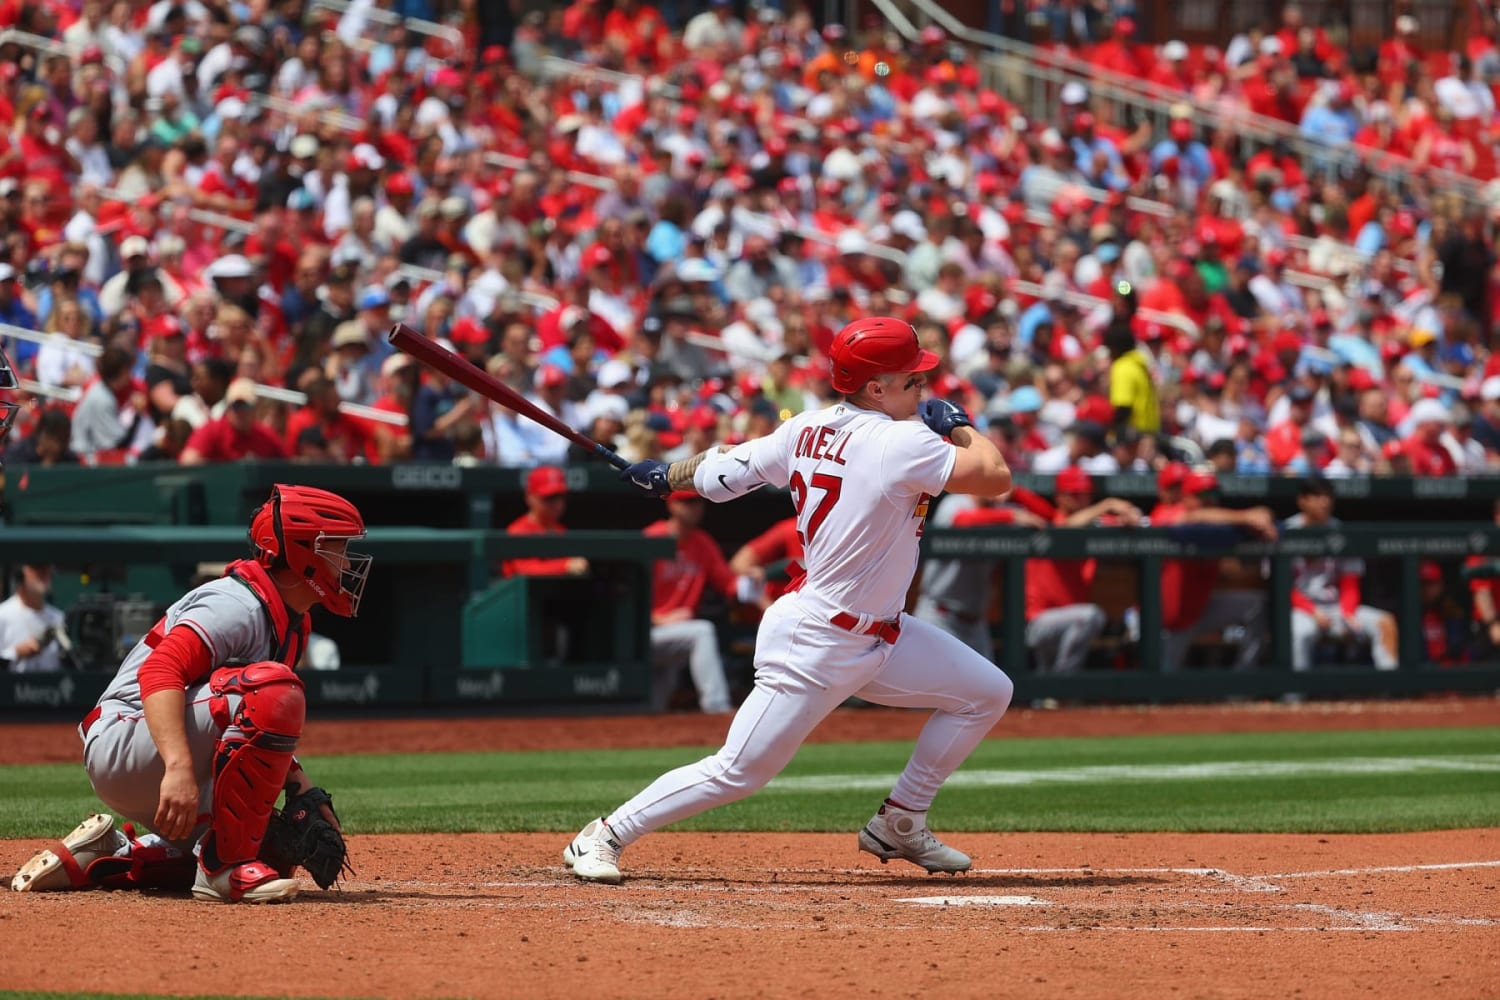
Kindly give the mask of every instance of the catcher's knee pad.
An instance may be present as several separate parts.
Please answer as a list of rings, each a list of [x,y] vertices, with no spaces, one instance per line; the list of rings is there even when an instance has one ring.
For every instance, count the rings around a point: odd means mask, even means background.
[[[227,714],[227,695],[239,695],[240,701],[215,755],[212,812],[209,841],[202,860],[210,871],[227,864],[253,860],[258,852],[271,812],[285,782],[305,719],[305,694],[302,682],[285,664],[264,662],[220,669],[212,675],[209,686],[219,700],[215,712]]]

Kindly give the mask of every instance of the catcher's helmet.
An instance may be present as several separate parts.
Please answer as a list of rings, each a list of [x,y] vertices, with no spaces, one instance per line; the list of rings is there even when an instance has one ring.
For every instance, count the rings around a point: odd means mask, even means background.
[[[306,581],[318,596],[320,604],[330,612],[347,617],[355,617],[370,568],[371,556],[347,551],[348,542],[366,536],[362,516],[350,502],[327,490],[277,483],[269,500],[254,511],[248,533],[254,558],[268,569],[287,568]]]
[[[830,348],[831,384],[836,391],[847,394],[857,392],[870,379],[886,373],[929,371],[939,363],[938,355],[921,348],[914,327],[905,321],[889,317],[869,317],[849,323],[835,337]]]
[[[7,399],[0,398],[0,453],[4,450],[8,436],[19,411],[19,405]],[[12,391],[18,388],[18,382],[3,349],[0,347],[0,396],[8,395]]]

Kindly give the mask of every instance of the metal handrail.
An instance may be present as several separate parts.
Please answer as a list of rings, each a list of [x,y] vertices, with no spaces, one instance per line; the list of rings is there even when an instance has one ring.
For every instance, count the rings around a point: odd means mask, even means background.
[[[338,406],[339,412],[355,417],[372,420],[394,426],[406,427],[410,420],[406,414],[381,410],[362,404],[341,401]],[[254,390],[257,397],[301,406],[307,402],[307,396],[300,391],[257,383]]]
[[[47,333],[0,322],[0,335],[40,345],[52,344],[59,347],[65,347],[96,358],[103,354],[104,346],[90,341],[77,340],[60,333]]]
[[[455,58],[465,50],[466,42],[462,32],[452,26],[417,18],[405,17],[374,6],[359,11],[361,15],[381,24],[403,26],[408,30],[433,37],[447,38]],[[347,12],[352,5],[344,0],[312,0],[307,6],[309,11],[324,8],[339,14]]]
[[[267,93],[253,93],[250,100],[274,111],[293,116],[300,116],[310,113],[296,102]],[[332,125],[342,131],[350,132],[362,130],[366,124],[364,120],[345,112],[332,109],[322,109],[316,112],[322,122]]]
[[[1187,93],[1165,97],[1156,87],[1132,77],[1100,68],[1069,53],[1060,53],[967,26],[933,0],[904,0],[927,21],[937,24],[954,37],[986,50],[980,58],[999,73],[1020,72],[1049,82],[1062,83],[1073,77],[1088,84],[1093,92],[1158,114],[1167,113],[1174,104],[1191,106],[1196,120],[1222,120],[1223,112],[1199,102]],[[1362,152],[1353,147],[1338,147],[1304,136],[1293,125],[1244,109],[1237,109],[1234,115],[1234,126],[1239,136],[1263,142],[1285,141],[1301,155],[1321,161],[1333,160],[1335,166],[1368,166],[1377,160],[1393,166],[1398,177],[1405,179],[1421,170],[1413,160],[1374,151]],[[1449,170],[1429,170],[1435,185],[1458,193],[1468,202],[1483,204],[1482,190],[1476,180]],[[920,32],[893,0],[870,0],[906,39],[915,39]]]
[[[500,168],[519,171],[533,168],[531,162],[523,158],[497,152],[486,152],[483,157],[485,162]],[[602,191],[615,190],[615,182],[610,178],[578,171],[570,170],[565,173],[570,182],[594,187]]]
[[[0,46],[7,44],[14,44],[51,55],[62,55],[72,59],[82,52],[84,47],[73,45],[61,40],[14,29],[0,30]],[[122,77],[128,69],[127,63],[119,57],[111,53],[104,53],[103,57],[105,65],[118,77]]]
[[[54,344],[95,357],[102,355],[105,347],[91,341],[76,340],[59,333],[45,333],[0,322],[0,335],[41,345]],[[409,421],[405,414],[396,414],[360,404],[340,401],[338,410],[352,416],[405,427]],[[302,405],[307,401],[306,395],[296,390],[256,383],[255,392],[259,397]],[[18,379],[19,386],[27,391],[67,399],[65,387],[50,387],[29,379]]]
[[[26,378],[21,378],[17,380],[17,388],[33,395],[37,395],[60,399],[66,402],[75,403],[81,399],[82,391],[75,387],[63,387],[51,386]]]
[[[641,79],[644,92],[655,92],[674,99],[681,97],[681,88],[658,78],[648,77],[603,68],[553,55],[545,55],[540,60],[541,75],[552,78],[575,76],[616,86]]]
[[[1138,308],[1135,314],[1148,321],[1174,328],[1186,333],[1196,340],[1200,338],[1200,327],[1187,317],[1174,313],[1165,312],[1149,308]],[[1080,307],[1093,308],[1109,305],[1109,300],[1080,291],[1065,289],[1060,294],[1060,299]],[[1044,301],[1050,292],[1039,284],[1021,279],[1013,279],[1007,283],[1010,289]]]
[[[206,209],[189,208],[188,217],[193,221],[224,230],[248,234],[254,231],[256,227],[252,222]],[[116,188],[99,187],[99,194],[107,200],[128,202],[132,200]]]

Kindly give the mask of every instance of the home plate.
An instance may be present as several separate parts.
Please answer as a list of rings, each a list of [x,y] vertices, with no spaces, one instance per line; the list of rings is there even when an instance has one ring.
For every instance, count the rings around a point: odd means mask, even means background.
[[[961,896],[941,896],[902,898],[894,901],[927,906],[1032,906],[1049,905],[1046,901],[1036,897],[1023,895],[965,895]]]

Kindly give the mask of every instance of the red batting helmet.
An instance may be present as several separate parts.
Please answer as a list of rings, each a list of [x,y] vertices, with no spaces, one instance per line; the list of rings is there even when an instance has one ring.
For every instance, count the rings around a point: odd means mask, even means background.
[[[881,374],[903,372],[922,372],[934,368],[940,360],[936,354],[921,348],[914,327],[906,321],[890,317],[869,317],[849,323],[834,338],[829,353],[832,371],[832,386],[838,392],[847,394],[859,391],[867,381]]]
[[[348,542],[366,536],[362,516],[350,502],[329,491],[309,487],[276,484],[269,500],[254,511],[248,533],[255,559],[268,569],[287,568],[308,583],[326,610],[345,617],[355,617],[370,568],[371,556],[347,551]]]

